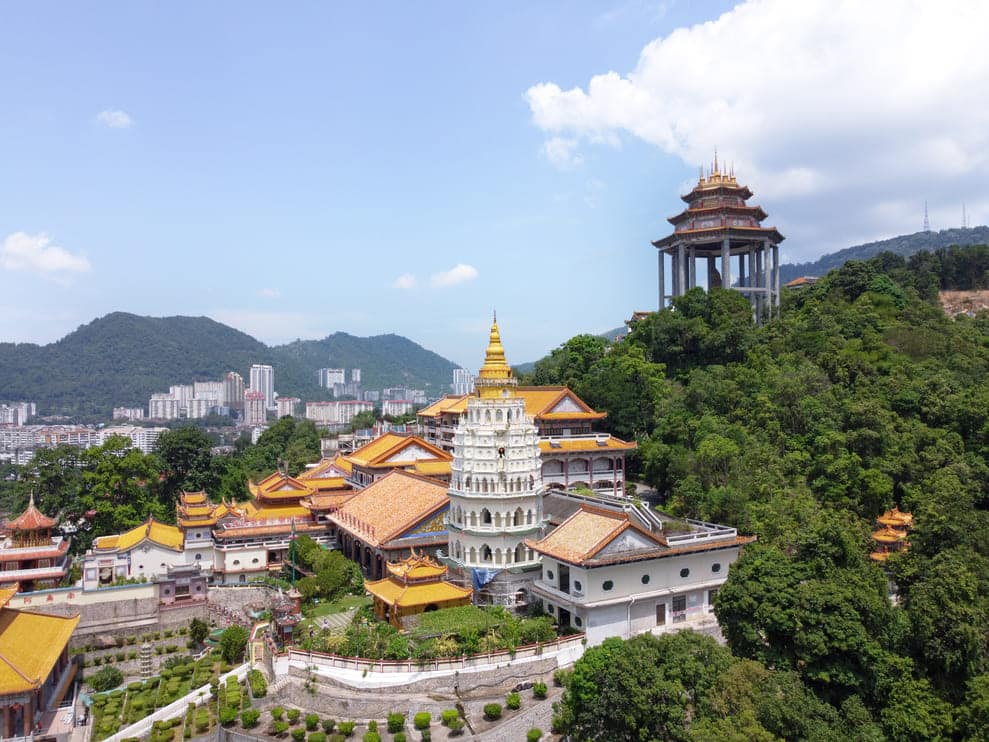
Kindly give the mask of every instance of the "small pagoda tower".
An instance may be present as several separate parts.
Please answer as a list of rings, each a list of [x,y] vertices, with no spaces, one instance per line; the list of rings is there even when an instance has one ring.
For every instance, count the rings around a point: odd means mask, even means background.
[[[0,583],[5,584],[17,583],[20,590],[29,591],[57,586],[67,575],[69,564],[67,554],[70,540],[59,535],[53,536],[52,531],[57,524],[56,520],[41,513],[36,507],[32,493],[26,510],[16,518],[6,523],[6,537],[0,545]]]
[[[749,188],[738,184],[733,171],[721,172],[716,152],[713,165],[706,175],[702,171],[696,186],[687,194],[680,197],[688,204],[686,211],[667,219],[674,227],[674,233],[651,243],[658,249],[659,309],[666,308],[665,288],[666,256],[671,258],[672,276],[670,298],[681,296],[697,285],[697,260],[705,261],[708,288],[720,287],[736,289],[750,300],[756,320],[760,322],[778,311],[780,296],[779,244],[785,239],[775,227],[761,226],[767,215],[758,205],[748,205],[747,201],[753,195]],[[738,275],[732,272],[732,258],[737,258]]]
[[[397,628],[405,630],[408,617],[440,609],[467,605],[471,603],[472,590],[452,584],[444,579],[449,569],[424,554],[416,554],[414,548],[411,555],[404,560],[387,563],[388,576],[380,581],[365,582],[365,588],[373,597],[375,614],[379,619],[388,621]]]
[[[450,504],[447,519],[449,534],[449,557],[465,577],[469,573],[476,601],[518,607],[525,598],[504,579],[485,590],[480,589],[511,569],[514,574],[539,566],[538,556],[524,542],[538,531],[542,524],[541,462],[537,427],[526,413],[525,400],[516,393],[517,380],[506,360],[496,319],[492,325],[484,363],[475,384],[476,395],[469,398],[454,435],[454,451],[449,492]]]
[[[876,545],[874,551],[870,553],[870,558],[879,562],[884,562],[889,558],[890,554],[907,550],[910,545],[907,539],[908,531],[913,527],[913,517],[911,513],[899,511],[895,505],[894,508],[885,512],[876,519],[879,529],[872,534],[872,538]]]

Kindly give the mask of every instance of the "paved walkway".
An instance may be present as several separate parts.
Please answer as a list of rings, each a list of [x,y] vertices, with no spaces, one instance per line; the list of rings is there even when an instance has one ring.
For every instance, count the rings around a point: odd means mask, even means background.
[[[552,706],[554,702],[559,701],[563,689],[551,685],[546,700],[533,700],[530,690],[522,691],[523,706],[516,716],[488,730],[477,734],[469,738],[489,742],[520,742],[524,741],[529,730],[535,727],[541,729],[544,733],[543,739],[549,739],[553,713]]]
[[[310,619],[311,624],[321,628],[329,629],[331,633],[336,634],[343,633],[349,625],[357,611],[357,608],[351,608],[342,612],[329,614]]]

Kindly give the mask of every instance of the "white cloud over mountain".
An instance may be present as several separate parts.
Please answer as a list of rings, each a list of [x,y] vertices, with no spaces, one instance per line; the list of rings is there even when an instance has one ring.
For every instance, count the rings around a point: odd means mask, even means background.
[[[52,244],[49,235],[42,233],[33,235],[22,232],[16,232],[7,236],[0,247],[0,269],[31,272],[51,277],[90,271],[90,262],[84,255],[72,253],[62,247]]]
[[[540,82],[525,93],[536,125],[548,134],[543,154],[556,165],[579,161],[581,147],[613,144],[630,135],[654,145],[694,166],[710,163],[714,147],[735,163],[737,173],[774,212],[793,225],[808,223],[800,238],[812,243],[837,229],[850,238],[919,230],[924,198],[949,217],[966,197],[975,220],[989,221],[989,213],[976,213],[989,202],[989,180],[984,175],[989,153],[989,59],[983,38],[989,25],[989,4],[978,0],[882,0],[866,3],[843,0],[751,0],[710,22],[675,31],[646,45],[634,70],[625,74],[609,71],[592,77],[586,86],[565,89],[553,82]]]

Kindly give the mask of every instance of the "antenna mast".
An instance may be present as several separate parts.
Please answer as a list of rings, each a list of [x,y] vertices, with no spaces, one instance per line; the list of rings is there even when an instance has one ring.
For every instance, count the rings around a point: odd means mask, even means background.
[[[962,222],[961,227],[964,229],[968,227],[967,221],[967,217],[965,204],[963,201],[962,206]]]
[[[928,214],[928,205],[925,199],[924,207],[923,232],[931,232],[930,225]]]

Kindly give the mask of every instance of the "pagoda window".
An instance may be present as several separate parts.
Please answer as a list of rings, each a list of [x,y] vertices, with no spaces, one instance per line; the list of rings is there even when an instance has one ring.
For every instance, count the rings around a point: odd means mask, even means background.
[[[501,409],[497,409],[495,415],[495,421],[498,422],[503,422],[503,412]]]
[[[532,510],[528,510],[526,514],[526,524],[530,526],[533,522],[533,512]]]
[[[494,514],[494,524],[496,528],[502,528],[502,514],[496,511]],[[507,518],[506,523],[507,525]]]
[[[485,416],[484,420],[487,424],[491,422],[491,414],[490,410],[485,410]]]
[[[512,549],[508,548],[505,552],[505,562],[507,566],[513,563],[513,559],[514,553]]]
[[[517,546],[515,550],[515,562],[521,562],[525,561],[525,550],[524,546],[520,542]]]
[[[490,562],[492,559],[492,550],[487,544],[483,544],[481,548],[480,553],[481,557],[481,561],[486,562]]]
[[[469,491],[471,487],[471,478],[469,475],[466,479],[466,489]]]
[[[490,512],[487,508],[483,508],[481,512],[481,523],[484,525],[488,525],[492,523],[492,516]]]
[[[477,526],[477,513],[473,511],[470,514],[470,524],[473,528]]]
[[[500,565],[502,564],[502,551],[499,547],[495,552],[495,564]]]
[[[523,488],[523,485],[521,477],[517,477],[515,481],[515,491],[517,492],[521,492]]]
[[[485,479],[482,479],[481,486],[481,492],[483,493],[487,493],[488,491],[488,481],[485,477]]]
[[[513,525],[518,526],[524,525],[523,524],[525,516],[522,509],[519,507],[514,511]]]
[[[476,550],[474,546],[469,549],[468,563],[476,563],[477,559],[476,558]]]

